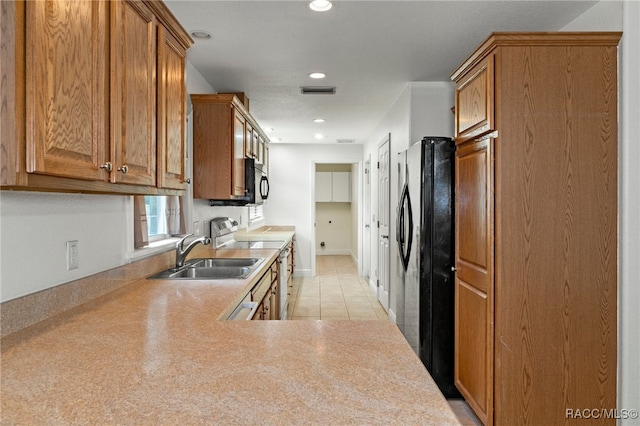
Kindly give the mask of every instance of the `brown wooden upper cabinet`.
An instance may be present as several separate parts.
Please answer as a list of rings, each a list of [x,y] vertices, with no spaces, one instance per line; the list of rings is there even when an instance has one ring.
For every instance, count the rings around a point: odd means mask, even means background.
[[[184,189],[186,177],[185,172],[186,144],[185,136],[186,132],[186,90],[184,78],[186,55],[186,48],[164,27],[160,25],[159,30],[158,75],[158,126],[157,130],[158,160],[158,186],[162,188]]]
[[[14,84],[2,93],[3,101],[15,105],[15,116],[3,117],[3,125],[11,126],[2,140],[2,149],[8,154],[2,158],[2,188],[72,192],[155,194],[182,194],[184,190],[185,150],[185,118],[184,57],[192,41],[161,1],[97,0],[98,1],[45,0],[34,2],[9,2],[3,5],[2,36],[9,48],[2,51],[3,63],[14,63],[15,67],[2,67],[3,79]]]
[[[616,408],[617,336],[617,92],[617,48],[621,33],[494,33],[451,75],[456,84],[456,173],[455,384],[483,424],[509,425],[576,424],[583,420],[567,418],[567,410],[577,407],[597,407],[602,411]],[[599,424],[615,424],[616,419],[599,418]]]
[[[115,106],[111,112],[111,150],[110,161],[114,170],[110,174],[111,181],[125,183],[152,186],[156,186],[156,90],[157,26],[155,16],[148,6],[141,2],[125,1],[113,1],[111,5],[111,63],[113,72],[111,74],[111,106]]]
[[[456,92],[456,117],[455,122],[457,139],[458,141],[472,137],[486,132],[494,127],[493,80],[494,82],[493,56],[488,56],[477,65],[472,72],[467,74],[462,80],[457,83]]]
[[[250,123],[246,123],[245,130],[245,136],[244,143],[245,141],[244,149],[245,155],[249,158],[254,158],[256,157],[254,149],[254,145],[253,141],[257,136],[257,131],[254,136],[253,128]]]
[[[245,116],[236,108],[232,108],[233,114],[233,144],[232,175],[232,190],[231,195],[232,197],[245,195],[245,167],[244,160],[246,151],[245,130],[247,123]],[[200,144],[196,152],[200,153]],[[200,133],[199,132],[197,137],[199,138]],[[198,179],[201,176],[199,172]],[[197,159],[194,167],[197,163]]]
[[[258,124],[249,113],[236,94],[195,94],[191,96],[194,114],[194,178],[193,185],[195,198],[214,200],[227,200],[231,202],[245,196],[245,158],[253,158],[264,164],[269,160],[265,149],[260,155],[260,139],[265,147],[268,143],[268,139]]]

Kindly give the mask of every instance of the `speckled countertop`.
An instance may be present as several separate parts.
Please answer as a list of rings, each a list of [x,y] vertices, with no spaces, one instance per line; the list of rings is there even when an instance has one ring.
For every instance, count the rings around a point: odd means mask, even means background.
[[[240,229],[234,233],[234,238],[239,241],[256,240],[291,240],[295,233],[295,228],[292,226],[263,226],[249,231],[245,228]]]
[[[163,280],[140,280],[95,300],[2,339],[1,420],[3,424],[393,424],[459,424],[448,404],[395,325],[385,321],[221,321],[216,318],[231,307],[262,273],[258,271],[247,280],[191,281]],[[275,260],[277,252],[270,250],[227,250],[225,256],[265,256]]]

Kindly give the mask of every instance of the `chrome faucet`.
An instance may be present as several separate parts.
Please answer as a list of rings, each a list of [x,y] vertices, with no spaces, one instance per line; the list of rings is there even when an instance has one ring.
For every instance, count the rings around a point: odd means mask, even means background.
[[[176,269],[180,268],[184,266],[184,262],[186,257],[193,248],[199,243],[206,245],[211,243],[211,238],[203,236],[198,238],[194,240],[184,249],[184,244],[187,238],[193,236],[193,234],[187,234],[177,243],[176,248]]]

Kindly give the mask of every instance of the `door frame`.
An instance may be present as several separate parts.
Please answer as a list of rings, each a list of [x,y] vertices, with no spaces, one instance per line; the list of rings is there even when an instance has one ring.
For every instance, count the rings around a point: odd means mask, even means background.
[[[357,222],[355,231],[358,233],[356,240],[358,245],[356,248],[358,259],[357,269],[360,270],[362,251],[362,229],[363,225],[362,218],[362,180],[363,160],[348,160],[334,160],[328,161],[312,160],[311,165],[310,191],[311,195],[310,222],[312,225],[312,232],[310,233],[311,253],[311,277],[316,277],[316,220],[315,183],[316,166],[319,164],[342,164],[357,165],[359,171],[356,175],[358,179],[355,193],[352,194],[352,201],[357,199]]]
[[[372,175],[371,164],[371,153],[369,153],[366,159],[362,163],[361,171],[360,175],[362,180],[362,209],[361,207],[362,216],[360,220],[361,224],[360,230],[362,231],[362,239],[360,243],[359,259],[363,259],[359,263],[359,275],[366,279],[370,285],[371,279],[371,249],[370,251],[372,230],[371,225],[372,221],[371,208],[371,179]],[[367,231],[369,235],[367,242]]]
[[[386,265],[387,293],[381,295],[381,286],[379,282],[381,265],[380,241],[381,235],[379,226],[375,227],[377,231],[376,235],[377,257],[376,280],[374,290],[379,302],[385,309],[389,313],[391,309],[391,249],[392,251],[391,235],[393,226],[391,222],[391,169],[392,165],[391,150],[391,133],[388,133],[378,145],[376,152],[378,161],[379,157],[380,148],[386,144],[388,145],[387,186],[387,194],[388,198],[386,206],[382,205],[383,201],[380,196],[381,189],[380,184],[380,169],[378,166],[377,181],[377,187],[378,193],[376,211],[378,218],[378,225],[380,221],[380,211],[386,208],[386,212],[388,220],[387,239],[388,251],[386,261]]]

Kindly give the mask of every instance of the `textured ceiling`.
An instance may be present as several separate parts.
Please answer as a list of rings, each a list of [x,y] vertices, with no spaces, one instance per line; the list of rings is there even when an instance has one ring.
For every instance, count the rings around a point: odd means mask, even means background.
[[[449,81],[449,74],[493,31],[554,31],[560,29],[596,3],[580,1],[335,1],[333,9],[324,13],[311,12],[306,1],[202,1],[181,0],[165,2],[187,31],[205,30],[213,34],[210,40],[197,40],[188,52],[188,59],[217,92],[236,91],[245,92],[250,100],[250,111],[263,128],[274,128],[271,138],[280,138],[285,143],[336,143],[336,139],[352,139],[362,144],[388,111],[406,83],[412,81]],[[336,95],[301,95],[300,86],[337,86]],[[312,71],[326,72],[327,78],[315,81],[307,76]],[[318,124],[311,121],[317,117],[326,118],[326,123]],[[314,138],[315,133],[324,133],[325,139],[319,141]]]

